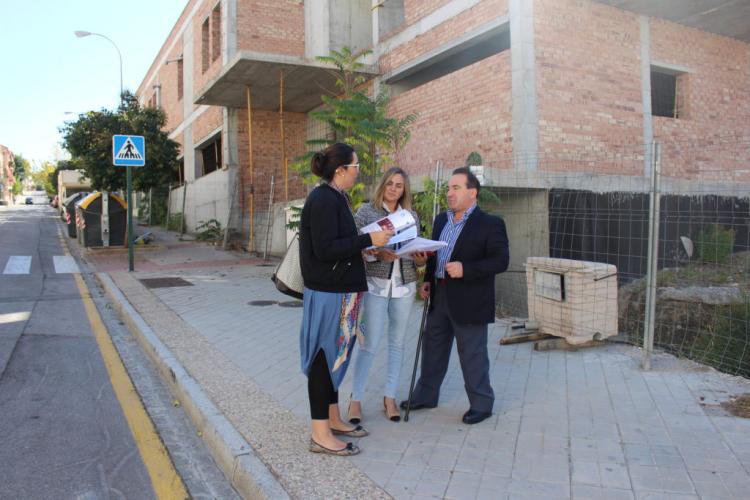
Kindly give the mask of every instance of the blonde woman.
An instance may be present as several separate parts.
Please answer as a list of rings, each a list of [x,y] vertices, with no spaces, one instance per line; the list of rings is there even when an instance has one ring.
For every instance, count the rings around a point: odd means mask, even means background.
[[[400,413],[396,403],[396,392],[402,363],[406,328],[416,292],[417,265],[423,265],[427,255],[417,254],[400,258],[395,253],[396,248],[384,247],[371,252],[366,267],[368,291],[365,295],[363,308],[364,340],[355,356],[352,398],[349,407],[348,418],[351,423],[358,424],[362,419],[361,401],[364,395],[365,387],[375,354],[387,332],[387,344],[388,354],[386,380],[383,403],[386,418],[397,423],[400,419]],[[411,195],[408,174],[401,168],[393,167],[384,174],[371,202],[361,206],[354,217],[359,229],[399,209],[409,210],[419,225],[417,214],[411,210]]]

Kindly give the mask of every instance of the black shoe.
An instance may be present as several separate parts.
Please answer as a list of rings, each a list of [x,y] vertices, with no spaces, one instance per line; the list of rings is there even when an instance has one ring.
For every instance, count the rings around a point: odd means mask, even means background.
[[[416,403],[412,402],[411,406],[409,407],[410,411],[415,410],[436,408],[438,406],[436,405],[432,405],[421,403]],[[400,403],[400,408],[406,410],[408,402],[409,401],[405,400]]]
[[[488,418],[493,414],[490,412],[482,412],[470,409],[463,415],[462,419],[463,423],[470,425],[479,423]]]

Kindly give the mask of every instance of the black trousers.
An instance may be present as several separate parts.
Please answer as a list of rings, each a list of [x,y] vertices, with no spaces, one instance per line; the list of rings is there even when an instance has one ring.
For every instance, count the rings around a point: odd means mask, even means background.
[[[329,405],[338,403],[338,392],[334,389],[323,350],[321,348],[318,352],[311,366],[308,376],[308,392],[310,404],[311,419],[316,420],[325,420],[329,419]]]
[[[477,325],[467,325],[457,324],[450,315],[445,288],[439,285],[433,285],[438,287],[435,294],[433,310],[429,313],[423,339],[420,377],[413,392],[412,404],[419,403],[431,405],[438,405],[440,388],[447,372],[454,338],[455,338],[466,391],[472,411],[491,412],[494,404],[494,393],[490,383],[489,370],[490,366],[488,354],[488,328],[487,324]]]

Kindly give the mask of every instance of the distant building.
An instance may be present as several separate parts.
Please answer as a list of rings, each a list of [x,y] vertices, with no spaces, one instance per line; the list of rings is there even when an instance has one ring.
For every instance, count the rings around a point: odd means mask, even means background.
[[[57,188],[58,198],[61,202],[73,194],[83,191],[91,191],[90,179],[85,178],[83,170],[60,170],[58,178],[58,184]],[[58,209],[62,211],[62,203],[58,204]]]
[[[13,167],[14,167],[14,154],[6,147],[0,144],[0,203],[9,205],[13,203],[12,188],[15,182]]]

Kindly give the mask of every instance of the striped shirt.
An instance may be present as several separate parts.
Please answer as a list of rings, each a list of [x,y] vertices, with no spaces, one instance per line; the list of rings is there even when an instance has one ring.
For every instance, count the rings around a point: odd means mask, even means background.
[[[435,275],[436,279],[441,279],[445,278],[445,267],[449,260],[454,248],[456,242],[468,218],[476,207],[476,203],[464,212],[460,220],[454,224],[453,220],[454,216],[453,211],[447,210],[447,221],[440,235],[439,240],[449,243],[446,247],[438,248],[437,255],[437,265]]]

